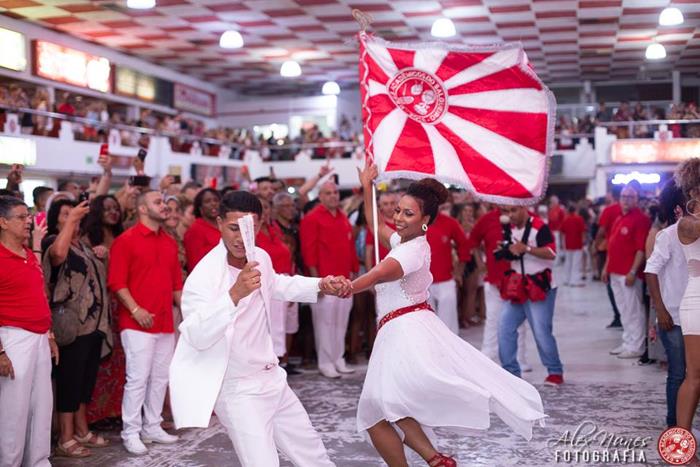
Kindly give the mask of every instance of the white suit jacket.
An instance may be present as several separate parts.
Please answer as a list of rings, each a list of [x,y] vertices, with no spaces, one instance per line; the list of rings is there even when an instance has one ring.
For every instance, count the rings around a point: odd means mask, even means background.
[[[182,306],[183,322],[178,326],[181,334],[170,366],[169,381],[171,406],[176,427],[207,427],[227,369],[233,334],[238,310],[229,296],[229,275],[226,248],[222,241],[203,258],[188,277],[183,289]],[[269,324],[270,302],[272,298],[283,301],[316,303],[318,296],[319,278],[279,275],[274,272],[269,254],[256,246],[255,256],[261,275],[261,292]]]

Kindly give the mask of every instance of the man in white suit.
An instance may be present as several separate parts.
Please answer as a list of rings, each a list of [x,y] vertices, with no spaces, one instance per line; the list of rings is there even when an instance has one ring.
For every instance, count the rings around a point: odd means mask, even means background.
[[[227,430],[239,459],[244,467],[275,467],[279,465],[277,449],[284,453],[295,465],[313,467],[333,466],[318,433],[314,429],[303,406],[287,384],[285,371],[279,367],[270,332],[270,301],[274,299],[287,301],[316,302],[319,293],[346,296],[350,294],[350,282],[343,278],[328,276],[322,279],[275,274],[268,254],[260,248],[254,247],[254,261],[248,262],[239,220],[250,213],[254,216],[256,235],[263,207],[256,196],[245,191],[230,192],[221,202],[218,223],[222,236],[221,243],[203,258],[189,276],[183,290],[181,334],[170,369],[170,392],[173,415],[177,427],[207,427],[213,410]]]

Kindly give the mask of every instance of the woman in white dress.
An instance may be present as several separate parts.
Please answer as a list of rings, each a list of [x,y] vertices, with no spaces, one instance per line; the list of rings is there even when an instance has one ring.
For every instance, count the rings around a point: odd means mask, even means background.
[[[687,206],[688,215],[681,218],[678,223],[678,235],[688,266],[689,280],[679,308],[681,330],[683,335],[686,364],[686,374],[683,382],[679,389],[676,409],[678,426],[690,431],[700,396],[700,158],[692,158],[683,162],[678,168],[675,175],[677,185],[682,189],[688,201]]]
[[[353,282],[353,294],[376,287],[378,331],[358,407],[357,423],[359,432],[367,431],[373,444],[386,463],[392,467],[408,466],[403,447],[404,443],[419,454],[431,467],[452,467],[457,465],[454,459],[438,452],[426,434],[436,427],[486,430],[490,424],[490,413],[494,412],[517,433],[529,440],[532,435],[532,425],[546,417],[538,391],[528,383],[506,371],[448,329],[427,305],[428,289],[432,282],[430,271],[430,248],[424,235],[448,194],[442,184],[432,179],[424,179],[411,185],[400,201],[393,218],[396,228],[395,233],[379,219],[379,240],[392,249],[385,259],[370,271]],[[360,176],[365,195],[365,214],[367,219],[372,219],[371,185],[378,173],[375,165],[366,165]]]

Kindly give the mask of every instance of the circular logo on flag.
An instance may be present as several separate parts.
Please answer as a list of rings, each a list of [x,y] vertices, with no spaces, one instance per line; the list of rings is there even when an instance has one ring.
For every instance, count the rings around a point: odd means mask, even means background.
[[[687,463],[695,456],[697,448],[695,437],[689,431],[679,427],[673,427],[664,431],[659,438],[657,446],[659,454],[664,461],[672,465],[682,465]]]
[[[447,94],[445,87],[440,79],[424,71],[414,68],[406,68],[398,72],[387,84],[389,95],[396,105],[412,119],[421,123],[435,124],[443,117],[447,108],[446,98]]]

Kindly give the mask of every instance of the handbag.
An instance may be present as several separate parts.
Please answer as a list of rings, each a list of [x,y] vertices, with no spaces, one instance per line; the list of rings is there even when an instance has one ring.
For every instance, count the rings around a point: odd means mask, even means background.
[[[67,307],[63,304],[51,306],[52,316],[52,327],[57,346],[65,346],[74,342],[78,336],[79,330],[81,325],[79,315],[77,310],[71,307]]]
[[[519,257],[520,265],[520,274],[513,269],[507,270],[501,282],[500,290],[501,298],[515,304],[522,304],[529,300],[535,302],[545,300],[551,287],[551,269],[548,268],[535,274],[525,274],[523,256]],[[530,217],[526,224],[521,241],[527,245],[532,225]]]

